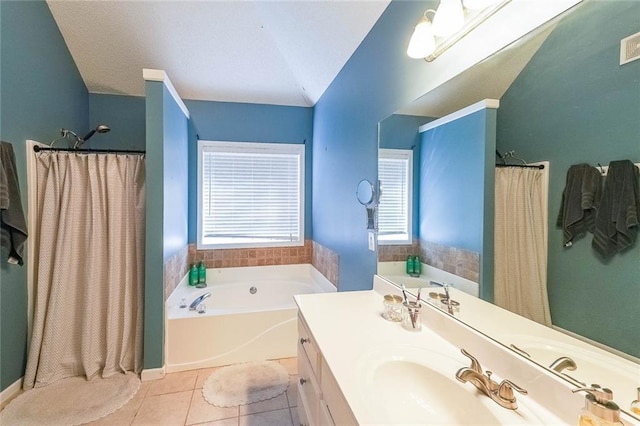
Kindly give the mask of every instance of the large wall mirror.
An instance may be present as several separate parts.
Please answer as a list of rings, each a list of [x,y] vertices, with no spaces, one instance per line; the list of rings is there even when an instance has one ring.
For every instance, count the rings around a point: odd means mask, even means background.
[[[378,271],[381,276],[405,273],[402,265],[408,254],[420,255],[423,262],[459,276],[478,287],[465,291],[493,303],[495,186],[481,180],[494,178],[494,165],[501,160],[494,154],[514,151],[514,156],[532,163],[547,162],[548,177],[546,248],[546,286],[551,322],[546,328],[589,344],[578,349],[522,335],[517,339],[502,340],[509,325],[486,318],[482,321],[464,316],[464,302],[457,318],[572,383],[596,384],[613,389],[614,399],[627,413],[640,385],[640,241],[605,261],[592,250],[592,235],[588,233],[565,248],[561,230],[556,225],[568,168],[575,164],[607,165],[610,161],[627,159],[640,164],[640,61],[619,65],[620,40],[639,31],[640,3],[629,1],[604,2],[585,0],[562,15],[432,91],[379,123],[379,173],[381,191],[378,244]],[[419,127],[485,99],[499,99],[499,108],[484,113],[482,124],[472,131],[482,133],[479,142],[468,138],[469,125],[456,134],[445,148],[433,149],[430,137],[418,131]],[[384,197],[392,196],[396,206],[385,213]],[[577,362],[577,369],[567,360],[559,367],[562,356]],[[621,375],[623,384],[612,378]],[[605,350],[608,357],[598,356]]]

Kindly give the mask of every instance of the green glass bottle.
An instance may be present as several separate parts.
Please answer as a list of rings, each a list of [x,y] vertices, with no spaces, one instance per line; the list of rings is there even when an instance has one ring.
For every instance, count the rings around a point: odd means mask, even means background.
[[[198,268],[195,263],[191,265],[189,272],[189,285],[191,286],[195,286],[198,282],[198,275],[199,277],[198,271],[199,273]]]
[[[206,267],[203,261],[200,261],[198,268],[198,283],[201,284],[206,284]]]
[[[421,262],[419,256],[415,255],[413,259],[413,274],[416,276],[420,276],[421,274]]]
[[[407,275],[413,275],[414,273],[414,259],[412,255],[410,255],[407,257],[406,264],[406,271]]]

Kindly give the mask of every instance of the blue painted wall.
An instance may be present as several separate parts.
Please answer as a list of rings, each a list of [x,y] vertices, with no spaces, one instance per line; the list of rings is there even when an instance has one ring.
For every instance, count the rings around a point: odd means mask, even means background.
[[[146,81],[146,92],[146,234],[145,287],[144,369],[161,368],[164,364],[164,298],[163,269],[164,261],[182,249],[187,245],[188,175],[188,157],[189,121],[163,82]]]
[[[313,108],[256,104],[200,101],[186,100],[185,102],[190,112],[193,126],[189,144],[189,243],[196,243],[197,235],[197,136],[204,140],[216,140],[225,141],[305,144],[305,167],[306,171],[305,184],[305,239],[312,239],[312,185],[311,180],[312,156]]]
[[[366,212],[355,198],[356,185],[362,179],[377,181],[377,123],[398,109],[425,93],[428,83],[423,75],[428,63],[409,59],[405,52],[413,26],[426,9],[435,7],[437,2],[395,1],[390,3],[375,25],[320,99],[314,110],[313,159],[313,224],[314,240],[337,253],[340,261],[339,290],[371,289],[376,267],[376,253],[367,250]]]
[[[421,151],[420,134],[418,130],[420,126],[433,120],[435,118],[427,117],[393,114],[380,122],[379,131],[379,147],[387,149],[409,149],[413,151],[413,193],[412,226],[414,239],[418,238],[420,219],[419,221],[420,173],[420,155]]]
[[[483,236],[484,176],[484,153],[486,118],[486,110],[482,110],[425,132],[421,136],[420,181],[420,238],[427,241],[477,252],[482,252]]]
[[[131,150],[145,150],[145,97],[99,94],[91,93],[89,97],[89,130],[94,128],[99,124],[105,124],[111,127],[111,131],[107,133],[94,135],[85,145],[91,148]]]
[[[624,159],[640,162],[640,60],[619,66],[620,40],[639,31],[640,1],[603,2],[588,0],[559,24],[502,98],[498,116],[498,149],[502,151],[513,150],[529,161],[550,160],[548,290],[552,320],[554,324],[636,356],[640,357],[640,245],[637,240],[633,248],[606,261],[601,261],[591,248],[591,235],[578,241],[569,250],[562,247],[562,232],[555,225],[567,171],[570,165],[582,162],[607,165],[611,160]]]
[[[0,49],[1,53],[0,70],[0,138],[13,144],[16,157],[23,206],[26,214],[27,195],[25,139],[31,139],[47,143],[60,135],[59,129],[63,127],[81,132],[88,128],[88,93],[72,58],[47,6],[44,1],[29,1],[15,2],[1,1],[0,6]],[[12,266],[1,260],[0,265],[0,389],[4,390],[23,375],[26,360],[27,302],[26,266]]]
[[[450,247],[455,247],[479,253],[481,262],[480,275],[480,296],[487,300],[492,300],[493,295],[492,286],[484,283],[493,283],[493,223],[494,161],[496,117],[496,110],[485,109],[421,133],[420,177],[420,226],[419,233],[420,239]]]

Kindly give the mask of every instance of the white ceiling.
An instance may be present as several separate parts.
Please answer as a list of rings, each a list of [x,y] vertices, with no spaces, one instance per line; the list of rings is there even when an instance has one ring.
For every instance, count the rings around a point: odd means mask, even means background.
[[[315,104],[389,4],[389,0],[273,1],[232,0],[228,1],[90,1],[46,0],[89,92],[144,96],[143,68],[161,69],[167,72],[181,97],[185,99],[256,103],[299,106],[311,106]]]

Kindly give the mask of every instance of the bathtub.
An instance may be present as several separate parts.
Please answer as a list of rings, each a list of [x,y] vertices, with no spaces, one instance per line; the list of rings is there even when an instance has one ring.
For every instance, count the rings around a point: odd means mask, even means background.
[[[430,287],[430,281],[441,283],[445,282],[452,285],[457,289],[475,297],[479,297],[479,285],[475,282],[434,267],[422,263],[422,274],[418,277],[410,277],[405,272],[405,262],[380,262],[377,264],[378,270],[377,274],[398,285],[404,284],[406,288],[414,292],[420,287],[425,288]]]
[[[207,269],[207,288],[198,289],[188,285],[188,276],[184,278],[166,301],[165,351],[167,372],[173,372],[226,365],[235,363],[296,356],[297,320],[297,309],[292,296],[299,294],[335,292],[335,287],[310,264]],[[210,292],[212,296],[204,300],[206,311],[202,313],[179,307],[184,299],[189,304],[200,295]]]

